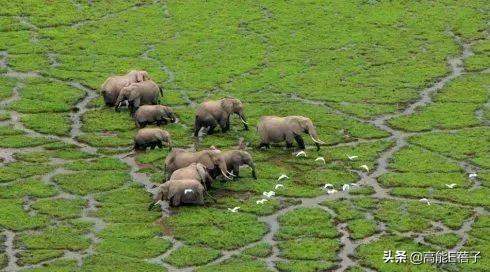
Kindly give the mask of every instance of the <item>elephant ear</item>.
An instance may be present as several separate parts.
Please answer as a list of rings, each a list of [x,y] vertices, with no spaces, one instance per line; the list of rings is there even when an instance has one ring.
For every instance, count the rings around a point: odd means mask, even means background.
[[[289,128],[293,133],[298,135],[302,133],[304,130],[304,128],[302,124],[302,121],[297,118],[291,118],[288,123]]]
[[[214,169],[215,165],[215,164],[211,156],[212,155],[208,153],[205,157],[204,155],[200,161],[200,163],[204,165],[207,169],[211,170]]]
[[[228,113],[233,113],[234,103],[233,99],[225,98],[223,99],[222,99],[220,103],[221,107],[224,111]]]
[[[201,179],[201,182],[206,182],[208,175],[209,175],[207,171],[204,167],[205,166],[201,164],[197,164],[196,167],[198,173]]]

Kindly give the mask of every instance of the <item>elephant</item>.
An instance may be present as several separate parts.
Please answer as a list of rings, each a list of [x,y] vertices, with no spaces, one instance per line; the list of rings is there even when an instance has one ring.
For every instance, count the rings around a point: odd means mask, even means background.
[[[173,110],[173,109],[167,106],[161,105],[143,105],[136,110],[134,115],[135,123],[138,128],[144,128],[146,125],[156,123],[158,126],[162,124],[173,123],[176,121],[176,115]]]
[[[231,179],[228,172],[224,158],[221,151],[213,147],[197,152],[188,151],[178,148],[173,148],[171,152],[167,156],[165,160],[165,164],[166,180],[168,180],[175,171],[181,168],[188,166],[193,163],[200,163],[204,165],[212,177],[215,178],[221,174],[227,179]]]
[[[272,116],[262,116],[257,126],[257,130],[261,137],[261,141],[259,148],[265,147],[270,149],[270,143],[276,143],[286,141],[287,148],[291,148],[294,139],[296,141],[300,149],[305,149],[305,145],[301,135],[302,132],[309,134],[316,146],[318,151],[320,148],[320,144],[326,144],[318,138],[316,129],[312,122],[309,118],[301,116],[288,116],[284,117]]]
[[[175,207],[179,206],[183,204],[193,204],[204,205],[204,195],[205,189],[199,180],[193,179],[180,179],[178,180],[170,180],[164,183],[159,186],[157,191],[153,198],[154,202],[150,204],[148,210],[150,210],[157,205],[160,201],[167,200],[170,206]]]
[[[235,177],[239,177],[239,172],[240,166],[244,165],[248,165],[252,170],[252,175],[254,179],[257,179],[256,172],[256,168],[251,155],[249,152],[242,150],[227,150],[222,152],[226,162],[227,168],[227,169],[231,169],[230,171]]]
[[[242,103],[240,100],[233,98],[224,98],[217,101],[207,101],[202,103],[196,111],[194,136],[197,137],[201,128],[209,128],[206,134],[211,134],[214,132],[214,128],[219,125],[223,132],[229,131],[230,125],[230,115],[233,113],[237,114],[240,118],[244,126],[244,130],[248,130],[248,124],[245,117]]]
[[[157,146],[161,149],[165,143],[170,149],[171,145],[171,138],[170,134],[166,131],[159,128],[143,128],[139,129],[134,139],[134,150],[146,150],[147,146],[153,149]]]
[[[140,105],[154,105],[158,104],[159,94],[163,96],[163,91],[153,80],[147,80],[142,82],[133,83],[121,89],[116,101],[116,111],[118,111],[123,101],[127,101],[129,105],[130,114],[133,115]]]
[[[206,166],[200,163],[193,163],[188,166],[183,168],[181,168],[173,172],[169,179],[169,180],[173,180],[192,179],[199,180],[205,187],[205,189],[209,189],[213,180],[213,179],[208,172]]]
[[[103,96],[105,104],[108,106],[116,106],[116,100],[120,93],[121,89],[133,83],[145,81],[150,79],[149,74],[145,71],[139,71],[133,70],[125,75],[119,76],[112,76],[108,77],[101,87],[101,92]]]

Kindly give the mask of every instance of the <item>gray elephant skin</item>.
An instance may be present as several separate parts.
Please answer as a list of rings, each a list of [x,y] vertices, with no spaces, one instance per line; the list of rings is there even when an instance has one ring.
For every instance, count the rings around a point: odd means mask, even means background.
[[[288,116],[284,117],[272,116],[262,116],[257,126],[257,130],[261,138],[261,141],[259,147],[263,147],[270,148],[270,143],[277,143],[285,141],[288,148],[292,147],[293,140],[296,141],[300,149],[305,149],[305,145],[301,134],[304,133],[309,134],[311,138],[314,142],[318,151],[320,148],[320,144],[324,144],[324,141],[319,140],[316,129],[312,122],[309,118],[302,116]]]
[[[137,133],[134,138],[134,150],[146,150],[149,146],[149,148],[153,149],[158,146],[160,149],[165,145],[171,148],[171,138],[170,134],[166,131],[159,128],[142,128],[144,129],[139,129]]]
[[[137,128],[143,128],[150,124],[163,125],[161,124],[174,123],[176,120],[176,115],[173,110],[173,109],[167,106],[161,105],[143,105],[138,108],[135,112],[134,117]]]
[[[118,111],[124,101],[128,102],[130,113],[133,115],[138,108],[142,105],[154,105],[158,104],[159,97],[159,93],[163,96],[163,91],[153,80],[147,80],[142,82],[133,83],[121,89],[115,103],[116,105],[116,110]]]
[[[195,179],[186,179],[180,180],[170,180],[159,186],[151,204],[148,209],[150,210],[160,202],[166,200],[170,206],[175,207],[180,206],[184,204],[191,204],[204,205],[204,195],[205,189],[201,182]]]
[[[216,101],[207,101],[202,103],[199,107],[196,112],[195,121],[194,136],[197,137],[201,128],[208,128],[207,134],[212,134],[216,126],[219,125],[223,133],[230,129],[230,115],[233,113],[238,115],[242,122],[245,130],[248,130],[248,124],[245,117],[243,104],[240,100],[233,98],[224,98]]]
[[[101,87],[101,91],[104,101],[107,106],[116,106],[116,101],[118,97],[121,90],[125,87],[133,83],[142,82],[150,79],[149,74],[145,71],[138,71],[134,70],[124,75],[112,76],[108,77]]]
[[[213,179],[208,172],[206,166],[200,163],[193,163],[188,166],[183,168],[181,168],[173,172],[169,179],[170,180],[175,180],[194,179],[200,181],[205,187],[205,189],[209,189],[213,180]]]
[[[227,168],[236,177],[239,177],[240,166],[246,165],[250,167],[252,170],[252,175],[254,179],[257,179],[256,170],[256,168],[251,155],[249,152],[242,150],[227,150],[222,152],[224,158],[226,162]]]
[[[211,148],[200,151],[195,152],[191,151],[187,151],[183,149],[177,148],[173,148],[171,152],[167,156],[165,160],[165,169],[166,179],[168,180],[175,170],[188,166],[193,163],[200,163],[204,165],[212,177],[215,178],[219,175],[222,174],[225,178],[230,179],[229,175],[224,158],[221,151],[215,148],[211,147]]]

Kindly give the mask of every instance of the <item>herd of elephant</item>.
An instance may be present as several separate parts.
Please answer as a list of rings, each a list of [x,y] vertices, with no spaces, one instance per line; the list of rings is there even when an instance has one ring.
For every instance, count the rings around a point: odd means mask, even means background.
[[[109,77],[102,86],[101,90],[106,106],[115,107],[117,112],[125,104],[139,129],[134,138],[134,151],[166,146],[172,149],[165,160],[165,182],[159,186],[154,196],[154,203],[150,204],[150,209],[166,199],[171,207],[186,204],[204,205],[204,195],[210,187],[213,180],[221,176],[226,179],[238,178],[240,166],[247,166],[251,168],[253,177],[257,180],[256,169],[252,157],[245,149],[242,142],[238,149],[222,151],[214,147],[198,151],[190,151],[179,148],[172,148],[171,137],[170,133],[160,128],[146,128],[147,125],[153,124],[159,126],[178,121],[175,113],[170,107],[158,104],[160,96],[164,91],[150,77],[146,71],[137,71],[133,70],[125,75]],[[263,116],[259,119],[257,130],[261,138],[259,148],[269,149],[271,143],[286,142],[286,148],[291,148],[295,140],[301,150],[306,148],[301,133],[309,134],[318,149],[324,142],[319,139],[315,127],[309,118],[301,116]],[[237,114],[244,126],[244,130],[248,130],[248,124],[245,116],[243,103],[235,98],[224,98],[219,100],[203,102],[197,109],[195,117],[194,136],[198,137],[201,130],[205,130],[205,134],[212,134],[218,125],[223,133],[230,129],[230,114]]]

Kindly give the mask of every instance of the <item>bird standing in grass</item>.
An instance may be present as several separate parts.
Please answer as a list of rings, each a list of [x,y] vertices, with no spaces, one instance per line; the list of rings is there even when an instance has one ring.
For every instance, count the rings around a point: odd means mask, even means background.
[[[234,213],[239,212],[237,211],[241,208],[239,207],[236,207],[232,208],[228,208],[229,211]]]

